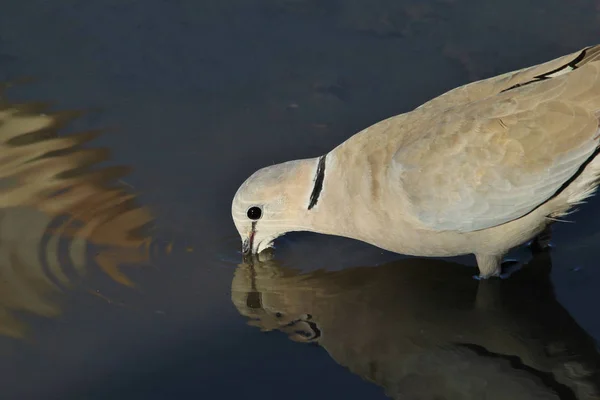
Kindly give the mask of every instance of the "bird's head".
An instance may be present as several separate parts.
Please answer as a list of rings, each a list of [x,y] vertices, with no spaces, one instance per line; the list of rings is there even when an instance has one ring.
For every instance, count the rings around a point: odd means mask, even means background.
[[[309,209],[310,200],[314,185],[315,176],[319,164],[318,159],[306,159],[287,162],[263,168],[251,175],[240,187],[235,194],[232,204],[232,215],[234,223],[242,240],[242,252],[246,255],[251,253],[256,254],[272,246],[275,239],[288,232],[310,230],[312,216]]]

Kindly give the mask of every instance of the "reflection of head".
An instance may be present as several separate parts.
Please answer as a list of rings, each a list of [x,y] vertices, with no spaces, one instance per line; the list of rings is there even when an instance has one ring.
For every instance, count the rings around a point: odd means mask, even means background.
[[[469,277],[473,271],[460,265],[429,259],[408,259],[376,267],[353,268],[340,271],[302,273],[282,266],[275,260],[245,262],[236,269],[232,284],[232,300],[239,312],[250,320],[249,324],[267,331],[279,329],[296,341],[317,342],[340,364],[366,379],[384,387],[388,395],[394,398],[528,399],[532,398],[557,399],[556,388],[564,388],[582,398],[594,399],[599,392],[594,380],[600,377],[600,361],[592,339],[575,322],[556,300],[548,277],[549,267],[547,259],[542,259],[508,281],[479,283]],[[530,397],[537,393],[543,397]]]
[[[250,262],[239,266],[235,273],[232,286],[232,300],[239,312],[250,319],[249,324],[258,327],[263,331],[279,330],[287,334],[291,340],[302,342],[315,342],[320,339],[321,333],[318,323],[314,321],[310,313],[296,310],[295,304],[298,300],[302,304],[301,298],[304,294],[300,283],[293,279],[298,276],[296,271],[289,269],[279,268],[277,264],[272,261],[264,262]],[[286,292],[286,287],[292,288],[293,294]]]
[[[250,324],[267,331],[278,329],[285,326],[290,322],[308,315],[313,321],[325,318],[354,320],[352,314],[368,312],[370,306],[385,307],[387,301],[397,297],[396,301],[407,300],[411,305],[423,310],[437,307],[437,302],[456,305],[458,309],[470,306],[476,289],[472,280],[463,280],[464,289],[458,297],[444,284],[450,279],[459,280],[450,276],[457,273],[461,278],[470,277],[468,268],[462,268],[461,274],[452,267],[433,272],[431,266],[437,263],[426,260],[419,260],[413,264],[418,268],[403,267],[403,274],[391,274],[396,269],[389,266],[377,268],[363,267],[331,272],[320,270],[306,274],[280,265],[275,259],[263,260],[253,259],[240,265],[235,272],[232,284],[232,300],[240,313],[251,319]],[[398,316],[414,310],[405,307],[396,311]],[[430,281],[422,279],[430,273],[438,274]],[[419,299],[428,290],[433,290],[429,297]],[[321,332],[323,337],[327,337],[327,332]]]
[[[60,312],[55,295],[60,294],[60,287],[70,286],[74,277],[82,277],[85,273],[89,258],[93,258],[101,269],[115,280],[126,285],[133,284],[119,269],[120,264],[147,262],[149,239],[143,232],[143,228],[153,220],[148,211],[136,204],[135,196],[128,192],[116,181],[128,171],[123,167],[97,167],[98,163],[108,159],[108,150],[103,148],[90,148],[85,146],[98,132],[87,132],[60,136],[58,130],[75,117],[76,113],[49,113],[41,104],[12,104],[3,102],[0,92],[0,335],[21,336],[24,328],[14,317],[13,311],[23,311],[45,316],[54,316]],[[89,245],[98,247],[90,253]]]

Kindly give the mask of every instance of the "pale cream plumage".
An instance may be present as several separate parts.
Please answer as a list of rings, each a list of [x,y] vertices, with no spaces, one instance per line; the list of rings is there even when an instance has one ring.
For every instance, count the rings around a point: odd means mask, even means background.
[[[274,238],[288,231],[306,230],[355,238],[394,252],[420,256],[450,256],[472,253],[476,255],[482,278],[500,274],[500,262],[508,250],[531,239],[543,231],[551,220],[564,214],[595,191],[600,170],[600,159],[596,158],[598,145],[600,105],[600,46],[593,46],[546,63],[456,88],[424,104],[411,112],[392,117],[361,131],[321,158],[296,161],[268,167],[256,172],[240,187],[233,201],[232,210],[234,221],[243,240],[250,243],[251,250],[257,252],[269,246]],[[250,206],[260,207],[263,212],[260,220],[252,221],[245,214]],[[322,180],[322,191],[317,187]]]

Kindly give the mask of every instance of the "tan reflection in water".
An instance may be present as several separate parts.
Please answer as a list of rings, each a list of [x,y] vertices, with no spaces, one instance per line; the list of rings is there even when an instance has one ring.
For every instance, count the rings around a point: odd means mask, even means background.
[[[108,149],[85,146],[99,132],[85,132],[67,135],[59,133],[60,128],[76,117],[77,113],[49,113],[43,104],[11,104],[5,101],[0,87],[0,334],[19,337],[25,334],[27,328],[18,319],[15,312],[25,312],[47,317],[57,316],[60,312],[60,287],[70,287],[73,283],[64,269],[65,258],[75,274],[81,277],[87,272],[89,258],[93,258],[98,266],[114,280],[124,285],[133,286],[132,282],[118,269],[124,263],[143,263],[148,261],[150,238],[142,234],[141,228],[152,221],[149,211],[136,204],[135,197],[117,180],[128,171],[123,167],[96,167],[97,163],[108,159]],[[90,244],[101,247],[92,254],[88,254]]]
[[[280,265],[275,260],[246,262],[237,268],[232,284],[232,299],[239,312],[250,319],[249,323],[266,331],[277,330],[285,332],[294,341],[315,343],[323,347],[336,362],[367,380],[382,386],[389,397],[400,399],[554,399],[562,398],[600,399],[600,359],[594,341],[572,318],[556,300],[549,276],[551,266],[548,254],[539,254],[529,265],[506,281],[494,280],[478,282],[472,279],[470,268],[442,261],[429,259],[407,259],[379,266],[328,272],[320,271],[303,274]]]

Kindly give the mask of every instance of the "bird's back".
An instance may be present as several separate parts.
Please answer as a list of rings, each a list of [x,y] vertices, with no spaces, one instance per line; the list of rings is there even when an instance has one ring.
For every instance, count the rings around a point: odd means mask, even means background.
[[[600,108],[600,46],[594,46],[540,65],[463,86],[445,93],[411,112],[392,117],[367,128],[338,147],[333,154],[343,162],[361,166],[362,180],[349,176],[349,187],[363,198],[367,197],[380,208],[390,209],[390,199],[403,204],[405,218],[426,229],[468,232],[493,227],[518,219],[556,194],[579,170],[594,153],[598,145],[598,112]]]

